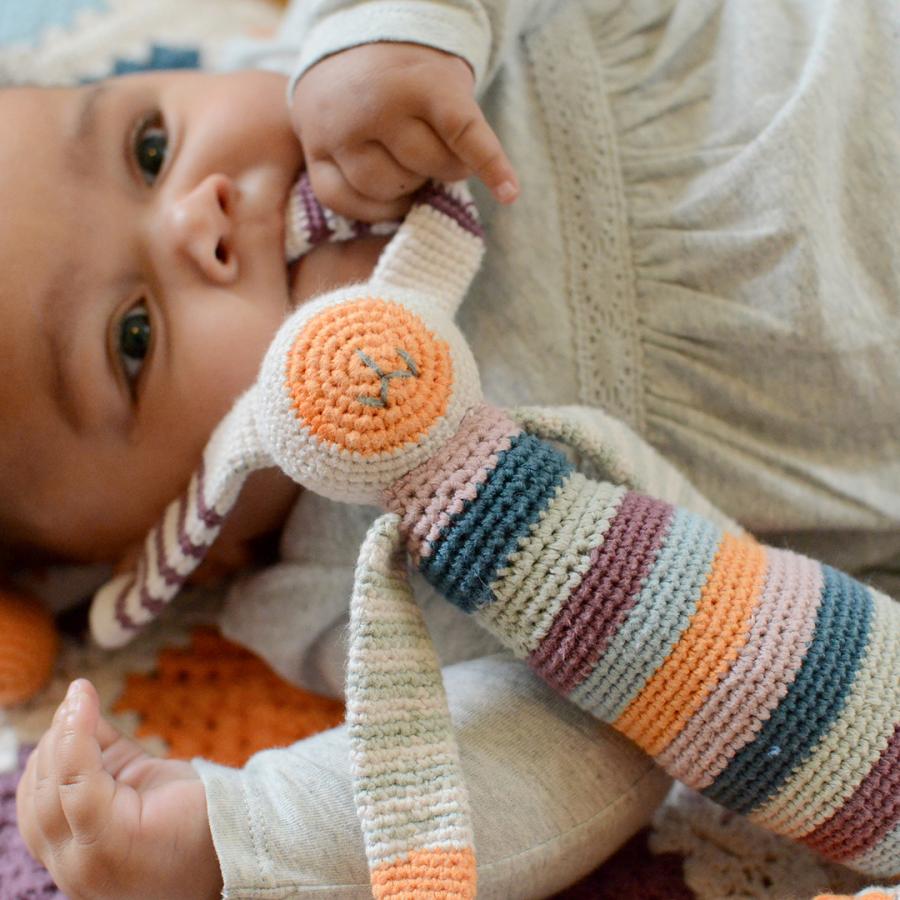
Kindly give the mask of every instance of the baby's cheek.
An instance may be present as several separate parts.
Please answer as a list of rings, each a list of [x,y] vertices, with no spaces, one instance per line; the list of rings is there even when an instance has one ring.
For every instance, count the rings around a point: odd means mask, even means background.
[[[307,253],[301,261],[291,287],[291,298],[294,306],[322,293],[353,283],[368,280],[382,251],[390,239],[385,237],[365,237],[342,243],[320,244]]]
[[[302,489],[279,470],[267,469],[253,473],[247,480],[232,511],[211,550],[208,558],[217,566],[219,574],[236,571],[258,562],[255,542],[261,537],[281,530],[299,493]]]

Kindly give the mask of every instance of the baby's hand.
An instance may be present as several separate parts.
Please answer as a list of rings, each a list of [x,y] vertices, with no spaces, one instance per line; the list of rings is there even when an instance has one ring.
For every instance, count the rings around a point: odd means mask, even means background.
[[[468,64],[458,57],[411,43],[372,43],[340,52],[317,63],[298,80],[292,103],[292,122],[303,146],[312,186],[321,203],[342,215],[369,222],[400,217],[409,206],[407,197],[429,178],[451,182],[476,174],[500,202],[511,203],[519,193],[516,175],[498,139],[486,121],[473,95],[474,79]]]
[[[151,898],[155,900],[204,900],[221,895],[222,880],[209,828],[203,783],[189,762],[153,758],[101,718],[97,693],[88,680],[74,681],[51,726],[30,756],[17,792],[17,812],[20,831],[30,852],[45,865],[61,889],[72,900]]]

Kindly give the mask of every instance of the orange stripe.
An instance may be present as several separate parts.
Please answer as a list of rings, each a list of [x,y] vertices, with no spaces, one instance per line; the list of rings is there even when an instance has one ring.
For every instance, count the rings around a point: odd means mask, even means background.
[[[813,900],[855,900],[886,900],[896,900],[896,895],[877,890],[875,891],[866,891],[860,894],[851,895],[821,894],[816,896]]]
[[[425,898],[439,898],[443,900],[473,900],[476,895],[476,864],[474,851],[470,848],[462,849],[431,849],[412,851],[401,859],[377,866],[371,873],[371,882],[375,899],[389,898],[393,900],[421,900]]]
[[[732,664],[748,639],[752,614],[761,597],[766,571],[766,550],[754,540],[724,534],[694,615],[688,627],[670,654],[641,691],[613,724],[651,755],[658,755],[674,740]]]

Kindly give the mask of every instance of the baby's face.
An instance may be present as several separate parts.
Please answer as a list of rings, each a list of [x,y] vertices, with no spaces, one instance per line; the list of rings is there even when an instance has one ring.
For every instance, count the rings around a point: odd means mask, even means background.
[[[290,281],[283,256],[285,202],[301,168],[301,149],[288,120],[283,76],[247,71],[228,76],[176,73],[137,75],[74,90],[0,90],[0,208],[0,501],[1,518],[23,525],[24,537],[49,551],[83,559],[111,559],[140,537],[187,481],[215,424],[254,378],[263,353],[301,289]]]

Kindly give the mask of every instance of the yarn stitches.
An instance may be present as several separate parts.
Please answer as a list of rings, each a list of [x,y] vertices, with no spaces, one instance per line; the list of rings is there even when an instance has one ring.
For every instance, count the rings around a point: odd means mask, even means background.
[[[187,497],[174,502],[149,538],[137,572],[123,575],[97,594],[91,628],[101,643],[122,644],[164,607],[214,539],[250,470],[275,464],[301,485],[337,500],[377,504],[387,511],[371,528],[359,559],[352,602],[347,697],[355,796],[376,897],[473,897],[477,873],[467,797],[437,659],[405,575],[406,557],[452,602],[478,619],[559,692],[623,732],[677,777],[717,801],[879,879],[900,872],[900,610],[890,598],[823,564],[763,545],[738,530],[617,483],[590,480],[541,435],[541,416],[531,416],[528,429],[483,399],[472,354],[452,319],[484,252],[480,227],[463,185],[429,185],[385,249],[369,282],[329,293],[297,309],[276,335],[257,380],[215,432]],[[354,231],[351,225],[305,225],[301,242]],[[326,219],[304,192],[296,205],[318,223]],[[546,421],[546,434],[564,434],[558,415]]]

